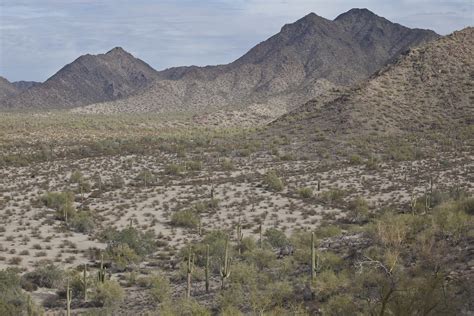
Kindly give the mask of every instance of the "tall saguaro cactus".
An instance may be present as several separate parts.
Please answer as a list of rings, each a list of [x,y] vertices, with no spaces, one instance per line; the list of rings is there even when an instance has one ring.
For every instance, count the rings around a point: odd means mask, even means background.
[[[315,257],[314,240],[314,232],[312,232],[311,237],[311,279],[314,280],[315,276],[315,268],[316,270],[315,263]]]
[[[314,232],[312,232],[311,237],[311,280],[314,280],[316,276],[316,272],[318,271],[319,267],[319,263],[318,261],[319,259],[316,253],[315,246],[315,239]]]
[[[221,266],[220,274],[221,278],[221,289],[224,289],[225,281],[230,275],[230,259],[228,251],[228,239],[226,239],[225,246],[224,258],[223,262]]]
[[[84,297],[84,301],[87,301],[87,264],[84,264],[83,279],[83,285]]]
[[[205,273],[205,284],[206,292],[209,293],[209,262],[210,264],[209,255],[209,244],[207,244],[206,247],[206,256]]]
[[[240,217],[237,225],[236,228],[236,235],[238,250],[239,255],[241,254],[242,246],[243,235],[241,222]]]
[[[102,283],[106,282],[105,281],[105,277],[106,269],[104,266],[103,261],[103,254],[101,254],[101,259],[100,268],[98,272],[98,281]]]
[[[71,309],[72,295],[72,291],[69,284],[69,279],[67,283],[66,294],[66,309],[67,307],[66,314],[67,316],[71,316]]]
[[[188,257],[187,268],[187,285],[186,298],[190,298],[191,296],[191,280],[192,274],[194,270],[194,258],[191,247],[189,247]]]

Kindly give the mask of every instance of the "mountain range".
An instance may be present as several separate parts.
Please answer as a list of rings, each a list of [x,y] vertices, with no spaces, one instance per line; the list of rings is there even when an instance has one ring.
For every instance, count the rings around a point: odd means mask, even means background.
[[[157,72],[147,64],[128,53],[121,48],[117,47],[104,54],[96,55],[88,54],[80,57],[71,63],[65,66],[45,82],[40,84],[18,83],[16,87],[30,85],[27,89],[11,98],[8,98],[2,102],[3,106],[10,108],[71,108],[87,104],[114,100],[126,97],[145,87],[157,77]]]
[[[308,142],[313,143],[323,136],[333,141],[338,141],[366,135],[395,135],[442,131],[449,134],[474,125],[474,27],[469,27],[406,52],[394,63],[381,69],[368,80],[349,89],[325,103],[321,103],[319,99],[312,100],[277,119],[270,124],[268,134],[273,135],[292,135],[293,139],[301,140],[300,144],[301,148],[320,148],[316,146],[308,146]]]
[[[329,20],[312,13],[293,23],[283,26],[280,32],[256,46],[238,60],[226,65],[199,67],[179,67],[158,71],[120,48],[116,48],[105,54],[82,56],[63,68],[45,82],[18,93],[10,93],[8,88],[0,87],[1,95],[0,106],[10,108],[74,108],[79,112],[105,113],[126,112],[165,112],[184,111],[199,112],[211,109],[237,109],[259,104],[277,113],[283,113],[330,90],[354,85],[366,79],[382,67],[394,61],[402,53],[408,49],[436,39],[440,36],[429,30],[411,29],[389,21],[365,9],[352,9],[333,20]]]

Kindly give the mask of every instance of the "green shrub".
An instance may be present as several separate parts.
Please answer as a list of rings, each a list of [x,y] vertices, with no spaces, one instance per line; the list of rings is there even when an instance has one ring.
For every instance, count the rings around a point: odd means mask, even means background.
[[[242,253],[250,252],[257,248],[257,243],[254,237],[252,236],[246,236],[244,237],[243,237],[241,242],[241,246],[240,248]]]
[[[154,185],[156,184],[157,180],[156,176],[148,170],[144,170],[137,175],[136,180],[140,182],[143,186]]]
[[[335,225],[325,225],[318,227],[315,231],[315,236],[318,238],[324,238],[337,236],[341,234],[342,234],[342,232],[341,228]]]
[[[198,202],[193,205],[194,210],[198,213],[208,212],[210,210],[218,208],[219,200],[214,198],[215,199],[211,199]]]
[[[165,171],[164,169],[165,174],[170,175],[177,175],[181,174],[184,170],[185,169],[181,166],[176,164],[170,164],[166,166],[165,167]]]
[[[94,220],[89,212],[83,212],[78,212],[72,219],[70,223],[72,229],[77,232],[84,233],[89,233],[93,231],[95,227],[95,223]]]
[[[138,284],[143,287],[147,288],[149,294],[153,299],[155,301],[159,303],[168,302],[171,298],[171,286],[168,278],[162,275],[155,274],[147,277],[143,277],[138,280]]]
[[[106,258],[114,263],[116,269],[122,271],[134,264],[138,264],[140,262],[141,258],[134,250],[130,248],[128,244],[124,243],[120,243],[122,244],[112,245],[107,248]]]
[[[229,278],[229,282],[233,284],[246,285],[251,285],[255,284],[258,280],[258,271],[255,265],[244,262],[236,262],[232,264],[232,272]]]
[[[348,207],[349,210],[351,211],[348,217],[356,221],[360,221],[367,220],[369,213],[369,207],[368,203],[365,199],[360,197],[356,197],[356,198],[350,201]]]
[[[192,210],[182,210],[176,212],[172,214],[171,220],[171,224],[175,226],[191,228],[196,228],[198,225],[200,220],[198,215]]]
[[[49,192],[41,197],[42,203],[47,207],[56,210],[57,216],[58,218],[65,219],[65,214],[69,220],[74,217],[76,211],[73,205],[74,197],[72,192]]]
[[[284,232],[281,231],[275,228],[269,228],[264,232],[265,239],[272,247],[276,248],[280,248],[289,245],[289,241]]]
[[[56,216],[61,219],[68,214],[63,211],[65,210],[70,213],[72,213],[72,201],[75,199],[71,192],[70,198],[66,193],[49,192],[45,194],[40,198],[42,204],[47,207],[56,210]]]
[[[323,315],[333,316],[354,315],[357,310],[357,307],[352,297],[348,295],[343,294],[339,294],[333,296],[329,298],[327,302],[323,304],[322,309]]]
[[[321,199],[329,204],[338,203],[342,202],[344,197],[346,194],[343,190],[337,189],[330,189],[332,190],[325,191],[319,194]]]
[[[272,267],[276,264],[276,255],[273,250],[267,249],[263,249],[257,248],[252,252],[244,254],[244,257],[247,262],[256,266],[257,268],[262,269],[266,269]]]
[[[29,295],[24,293],[21,288],[21,279],[16,269],[9,268],[5,270],[0,270],[0,315],[10,316],[25,315],[38,316],[43,314],[40,308],[35,305]]]
[[[118,282],[111,280],[105,280],[105,282],[98,282],[94,290],[93,299],[96,303],[102,306],[110,308],[115,308],[119,306],[123,302],[124,296],[124,291]]]
[[[453,202],[447,202],[440,205],[433,209],[433,217],[434,223],[437,227],[440,230],[446,235],[452,235],[457,241],[464,236],[466,236],[470,226],[474,224],[472,216],[465,212],[465,205],[461,204],[464,202],[451,201]]]
[[[192,299],[181,299],[165,304],[163,304],[160,309],[160,315],[173,315],[188,316],[210,316],[211,312],[206,307],[201,305],[196,301]]]
[[[460,202],[460,207],[463,211],[469,215],[474,215],[474,198],[469,198]]]
[[[63,284],[64,278],[64,271],[58,267],[52,264],[47,264],[45,265],[41,265],[33,271],[25,274],[22,277],[24,280],[32,283],[39,287],[52,288],[57,288]]]
[[[192,245],[193,251],[196,257],[195,264],[200,267],[204,267],[205,263],[206,249],[209,244],[210,266],[211,270],[215,272],[219,272],[221,262],[224,257],[225,242],[228,237],[227,233],[219,230],[215,230],[207,233],[204,237],[201,242],[196,243]],[[183,259],[187,258],[188,253],[188,249],[185,247],[181,249],[179,257]],[[234,249],[231,247],[229,247],[228,251],[231,258],[233,257]]]
[[[112,261],[118,270],[123,270],[130,266],[130,265],[139,263],[144,257],[153,253],[157,247],[157,242],[156,237],[153,231],[142,232],[132,227],[128,227],[120,231],[113,229],[107,229],[99,236],[101,240],[107,243],[106,254],[106,258]]]
[[[319,252],[317,253],[319,261],[320,269],[323,270],[332,270],[337,271],[342,270],[344,263],[344,259],[335,253],[330,251],[325,251],[323,252]]]
[[[78,170],[74,170],[76,171],[73,171],[70,177],[69,181],[72,183],[81,183],[83,181],[83,177],[82,173]]]
[[[350,284],[350,279],[346,274],[342,273],[337,273],[332,270],[323,270],[322,272],[318,273],[315,282],[314,280],[316,291],[316,295],[322,298],[323,300],[335,295],[344,288],[348,287]]]
[[[264,183],[267,187],[269,189],[273,191],[282,191],[284,187],[283,182],[277,175],[275,171],[274,170],[270,170],[265,174],[264,179]]]
[[[306,187],[304,188],[300,188],[298,191],[299,196],[302,198],[307,199],[312,197],[313,195],[313,191],[310,187]]]
[[[349,163],[352,165],[358,165],[362,163],[362,158],[358,155],[354,154],[349,157]]]
[[[222,169],[228,171],[233,170],[235,169],[234,162],[233,164],[232,160],[225,158],[221,163],[221,165]]]
[[[198,171],[202,170],[203,165],[201,161],[188,161],[187,163],[186,161],[186,166],[187,170],[194,171]]]
[[[231,283],[228,287],[220,291],[217,297],[217,301],[219,308],[221,312],[220,315],[239,316],[244,314],[239,312],[239,307],[245,304],[246,300],[246,297],[243,286],[237,283]],[[232,278],[232,272],[231,275]]]

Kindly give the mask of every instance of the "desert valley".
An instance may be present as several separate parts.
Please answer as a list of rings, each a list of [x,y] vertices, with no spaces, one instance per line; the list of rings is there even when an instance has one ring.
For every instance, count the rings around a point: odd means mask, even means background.
[[[474,308],[474,28],[470,27],[442,36],[430,30],[413,29],[392,22],[366,9],[353,9],[332,20],[311,13],[290,24],[231,63],[207,67],[187,66],[158,71],[119,46],[101,54],[80,56],[43,82],[12,82],[0,77],[0,315],[472,315]]]

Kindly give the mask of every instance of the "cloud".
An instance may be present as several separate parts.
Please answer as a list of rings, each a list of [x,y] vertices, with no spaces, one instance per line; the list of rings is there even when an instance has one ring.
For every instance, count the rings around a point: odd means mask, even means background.
[[[174,66],[195,64],[199,65],[227,63],[239,57],[256,44],[277,33],[284,24],[290,23],[311,12],[331,19],[354,7],[366,7],[378,14],[396,22],[412,27],[431,28],[442,34],[473,24],[473,5],[471,0],[402,0],[398,1],[378,0],[334,0],[330,2],[321,0],[139,0],[132,1],[117,0],[3,0],[0,5],[0,74],[12,80],[44,80],[66,64],[85,53],[102,53],[116,46],[121,46],[158,69]]]

